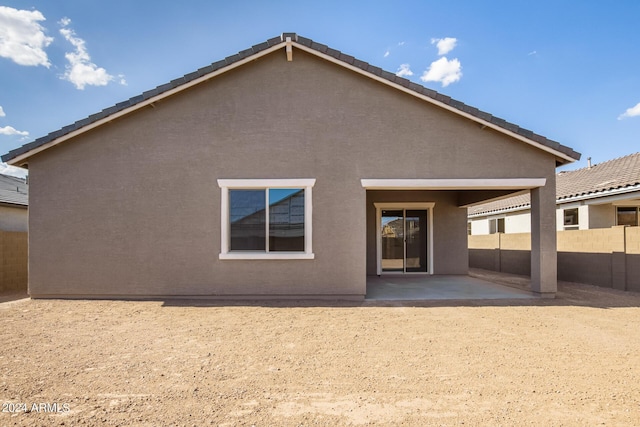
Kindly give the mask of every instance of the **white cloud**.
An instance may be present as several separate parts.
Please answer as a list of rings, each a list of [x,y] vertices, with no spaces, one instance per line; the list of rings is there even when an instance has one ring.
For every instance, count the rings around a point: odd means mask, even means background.
[[[537,51],[535,50],[534,50],[530,52],[526,55],[530,56],[537,55]]]
[[[398,70],[395,74],[400,77],[412,76],[414,74],[413,73],[410,69],[410,64],[401,64]]]
[[[25,131],[21,131],[17,130],[11,126],[6,126],[4,127],[0,127],[0,135],[9,135],[7,136],[19,135],[23,137],[29,136],[29,132]],[[3,107],[0,106],[0,117],[6,117],[6,113],[4,112]]]
[[[19,65],[30,66],[36,66],[41,65],[48,68],[51,65],[44,49],[53,41],[53,37],[46,37],[44,28],[38,22],[46,20],[42,13],[36,10],[31,11],[25,10],[18,10],[10,7],[0,6],[0,56],[10,59]]]
[[[58,23],[64,27],[60,29],[60,34],[75,47],[75,52],[66,52],[65,57],[69,63],[66,67],[66,70],[62,78],[69,81],[75,85],[77,89],[82,90],[88,85],[99,86],[105,86],[115,78],[104,69],[91,62],[91,58],[86,49],[85,41],[77,36],[72,29],[66,28],[72,21],[68,18],[64,18]]]
[[[0,173],[5,175],[9,175],[17,177],[24,178],[27,176],[28,172],[26,169],[16,167],[5,164],[7,163],[0,162]]]
[[[406,43],[403,41],[402,41],[398,43],[398,46],[402,46]]]
[[[28,136],[30,132],[24,131],[20,131],[10,126],[6,126],[4,127],[0,127],[0,135],[15,135]]]
[[[462,75],[461,65],[458,59],[449,60],[445,57],[443,57],[433,62],[432,62],[428,70],[424,72],[420,79],[424,82],[431,82],[429,81],[440,82],[444,88],[445,87],[452,83],[459,81]]]
[[[384,53],[383,57],[385,57],[385,58],[389,56],[390,55],[390,51],[388,50]]]
[[[438,51],[438,55],[445,55],[451,51],[456,47],[457,42],[456,38],[447,37],[442,39],[434,38],[431,39],[431,44],[436,44]]]
[[[640,116],[640,103],[639,103],[633,107],[629,108],[622,114],[618,117],[618,120],[622,120],[626,118],[635,117]]]

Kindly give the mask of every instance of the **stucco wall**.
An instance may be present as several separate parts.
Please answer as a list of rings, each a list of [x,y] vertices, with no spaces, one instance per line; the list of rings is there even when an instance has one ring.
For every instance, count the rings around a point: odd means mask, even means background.
[[[360,178],[475,178],[542,177],[555,180],[555,164],[552,156],[417,99],[297,50],[291,63],[282,50],[90,132],[33,157],[30,162],[30,289],[32,296],[62,295],[333,295],[362,297],[365,293],[367,266],[367,219],[371,208]],[[220,261],[220,191],[215,180],[222,178],[317,178],[313,193],[313,260]],[[438,194],[439,226],[449,230],[454,239],[436,243],[436,271],[450,272],[466,271],[466,210],[454,207],[454,194]]]
[[[626,290],[640,291],[640,227],[627,227],[618,226],[614,227],[586,230],[557,231],[558,269],[558,278],[562,280],[589,284]],[[498,234],[487,236],[469,236],[470,263],[472,267],[526,275],[529,264],[530,248],[527,244],[530,234]]]
[[[523,213],[519,212],[517,213],[511,213],[507,214],[505,221],[505,233],[531,233],[531,216],[529,212]]]
[[[469,264],[471,267],[522,275],[531,275],[531,233],[518,233],[512,234],[496,233],[489,235],[468,236],[469,256]]]
[[[481,218],[477,219],[471,219],[471,235],[488,235],[490,230],[489,227],[489,222],[488,218]]]
[[[605,204],[601,205],[589,205],[589,229],[604,228],[611,227],[616,225],[616,217],[615,213],[616,211],[615,207],[611,204]]]
[[[626,271],[627,276],[626,277],[628,289],[640,292],[640,227],[626,227],[627,234],[626,245],[627,256]]]
[[[472,226],[472,235],[486,235],[490,233],[489,219],[496,218],[501,217],[505,219],[505,234],[531,232],[531,216],[529,210],[522,212],[514,212],[491,216],[474,218],[470,219]]]
[[[20,207],[0,206],[0,230],[22,232],[26,232],[28,229],[28,216],[27,207]]]
[[[0,229],[0,292],[5,291],[27,291],[28,275],[28,265],[27,261],[28,253],[28,241],[26,232],[6,231]]]

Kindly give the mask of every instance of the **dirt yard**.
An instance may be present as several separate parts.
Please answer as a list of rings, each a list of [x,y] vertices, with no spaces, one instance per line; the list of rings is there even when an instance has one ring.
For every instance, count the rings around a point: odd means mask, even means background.
[[[404,305],[286,303],[239,303],[25,300],[0,303],[1,334],[0,361],[0,426],[83,425],[135,426],[270,425],[301,426],[326,425],[593,425],[640,426],[640,295],[564,283],[556,300],[518,300],[495,302],[447,302]]]

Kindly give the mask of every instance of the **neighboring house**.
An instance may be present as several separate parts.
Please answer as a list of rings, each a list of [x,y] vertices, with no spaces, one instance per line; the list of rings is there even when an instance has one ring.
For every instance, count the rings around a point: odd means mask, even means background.
[[[28,229],[28,215],[27,211],[28,205],[28,185],[25,179],[7,175],[0,174],[0,230],[26,232]]]
[[[640,217],[640,152],[572,171],[564,171],[557,174],[556,183],[556,222],[558,231],[567,230],[606,228],[618,225],[638,226]],[[477,235],[499,233],[523,233],[530,232],[530,194],[522,194],[468,208],[468,234]]]
[[[28,270],[27,262],[28,254],[27,236],[28,226],[28,185],[26,179],[0,174],[0,292],[12,292],[19,291],[23,292],[27,290]]]
[[[556,293],[556,245],[553,215],[555,208],[555,167],[578,160],[581,155],[565,146],[294,33],[285,33],[45,136],[2,156],[8,164],[30,168],[30,296],[37,297],[331,298],[362,299],[366,293],[367,274],[467,274],[466,206],[525,190],[533,194],[531,221],[539,231],[532,240],[532,292],[549,297]],[[387,249],[388,228],[398,235],[400,223],[412,238],[394,242],[404,250]]]

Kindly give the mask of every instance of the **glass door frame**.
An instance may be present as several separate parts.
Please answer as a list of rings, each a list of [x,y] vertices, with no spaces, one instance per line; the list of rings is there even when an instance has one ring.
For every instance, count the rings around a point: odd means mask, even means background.
[[[409,274],[433,274],[433,209],[436,204],[432,202],[414,203],[394,203],[376,202],[374,205],[376,209],[376,239],[377,275],[390,274],[400,275]],[[406,221],[406,211],[411,210],[427,210],[427,272],[406,272],[406,266],[402,271],[382,271],[382,214],[383,210],[404,210],[403,220]],[[405,259],[402,261],[406,263],[406,246],[405,249]]]

